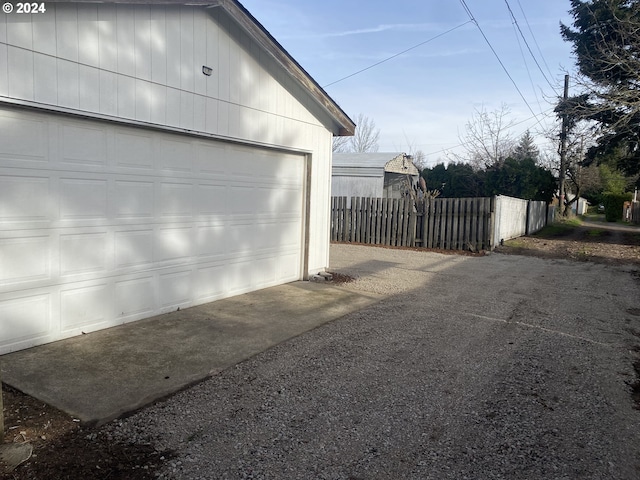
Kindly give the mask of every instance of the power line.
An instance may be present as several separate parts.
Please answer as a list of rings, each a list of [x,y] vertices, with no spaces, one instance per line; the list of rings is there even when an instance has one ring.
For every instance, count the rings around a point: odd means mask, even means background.
[[[435,36],[427,40],[417,44],[403,51],[386,58],[378,62],[358,71],[323,86],[322,88],[326,88],[335,84],[343,81],[354,76],[364,72],[390,60],[395,58],[432,41],[456,30],[472,22],[471,20],[468,21]]]
[[[507,7],[511,17],[525,44],[530,54],[537,66],[543,76],[549,85],[556,95],[558,94],[555,88],[549,80],[545,73],[542,69],[537,59],[533,53],[531,48],[526,38],[523,33],[517,20],[512,10],[508,0],[505,0]]]
[[[535,113],[529,103],[524,96],[522,92],[515,81],[502,61],[491,43],[488,39],[484,32],[475,18],[464,0],[459,0],[465,10],[469,16],[471,21],[475,24],[478,29],[489,47],[500,64],[506,74],[511,81],[515,88],[518,93],[532,114],[538,121],[537,124],[542,123],[538,119]]]
[[[525,12],[521,4],[520,0],[517,0],[518,5],[527,25],[528,30],[531,35],[542,60],[550,76],[553,77],[553,75],[547,63],[538,43],[532,29]]]
[[[535,84],[532,77],[522,46],[520,39],[517,32],[515,23],[512,22],[513,26],[514,32],[523,61],[534,95],[538,106],[540,110],[542,109],[540,103],[538,96],[536,92]]]

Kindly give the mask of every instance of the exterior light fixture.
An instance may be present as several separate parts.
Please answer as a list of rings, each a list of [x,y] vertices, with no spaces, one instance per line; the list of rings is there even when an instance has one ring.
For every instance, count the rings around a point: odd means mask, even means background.
[[[211,76],[212,72],[213,71],[211,67],[205,66],[203,64],[202,69],[202,73],[207,76]]]

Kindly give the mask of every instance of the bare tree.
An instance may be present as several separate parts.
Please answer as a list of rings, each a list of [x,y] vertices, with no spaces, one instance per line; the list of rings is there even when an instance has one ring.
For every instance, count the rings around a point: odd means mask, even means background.
[[[360,112],[355,119],[356,127],[354,136],[350,138],[350,151],[358,153],[373,152],[377,152],[379,148],[378,142],[379,138],[380,130],[376,128],[375,122]]]
[[[355,118],[356,127],[355,134],[350,137],[333,137],[332,151],[335,153],[358,153],[377,152],[379,147],[378,143],[380,130],[376,128],[375,122],[368,117],[362,114],[358,114]]]
[[[411,157],[413,164],[417,167],[420,172],[425,168],[426,168],[427,160],[426,154],[421,150],[416,148],[416,141],[410,141],[405,134],[405,139],[407,146],[407,154]]]
[[[349,151],[349,144],[352,137],[342,136],[334,136],[332,144],[332,152],[337,153],[343,153]]]
[[[587,168],[585,160],[587,150],[595,144],[592,133],[593,126],[591,122],[570,122],[566,137],[566,160],[564,176],[565,180],[565,190],[573,195],[566,196],[562,211],[563,215],[571,211],[570,206],[577,201],[583,192],[594,184],[594,173],[598,169]],[[560,179],[560,147],[555,151],[548,150],[542,154],[540,164],[556,174]],[[557,142],[560,137],[560,133],[557,128],[553,130],[549,130],[546,134],[547,138],[553,142]]]
[[[414,164],[418,169],[420,171],[421,171],[425,168],[427,163],[426,155],[422,150],[418,150],[416,151],[411,153],[412,160]]]
[[[500,108],[492,112],[488,112],[484,108],[476,109],[472,118],[466,125],[466,134],[459,139],[466,153],[454,155],[457,161],[468,162],[476,169],[482,169],[501,162],[511,154],[515,146],[516,142],[509,133],[509,129],[513,126],[514,120],[508,120],[511,110],[503,103]]]

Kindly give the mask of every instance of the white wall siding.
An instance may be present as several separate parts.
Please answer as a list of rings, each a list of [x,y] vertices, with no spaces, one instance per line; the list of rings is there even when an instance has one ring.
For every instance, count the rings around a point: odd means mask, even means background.
[[[384,196],[384,176],[355,176],[333,175],[331,181],[331,196],[366,197],[371,197],[380,198]]]
[[[100,53],[99,44],[98,9],[97,5],[87,5],[86,7],[78,10],[78,38],[82,40],[79,45],[79,63],[85,65],[93,67],[99,67],[99,57]],[[39,17],[45,22],[45,17]]]
[[[0,96],[8,96],[9,89],[8,78],[8,46],[0,41]],[[0,26],[2,25],[2,21],[0,18]]]

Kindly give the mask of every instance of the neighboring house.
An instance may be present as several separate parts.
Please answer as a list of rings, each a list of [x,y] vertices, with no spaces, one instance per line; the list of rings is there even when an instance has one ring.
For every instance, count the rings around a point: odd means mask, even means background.
[[[589,204],[587,200],[583,197],[579,197],[578,199],[571,204],[571,209],[574,215],[585,215],[587,212]],[[569,192],[567,194],[567,199],[570,201],[574,199],[575,195]]]
[[[45,2],[47,12],[29,15],[9,14],[0,16],[0,324],[0,354],[303,278],[328,266],[332,136],[353,134],[355,126],[345,113],[252,16],[235,0],[116,2],[105,1]]]
[[[401,198],[407,195],[410,189],[415,189],[419,178],[419,171],[412,161],[411,156],[401,153],[334,153],[333,158],[331,196],[392,198]]]

